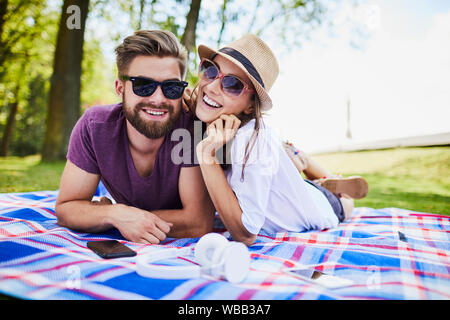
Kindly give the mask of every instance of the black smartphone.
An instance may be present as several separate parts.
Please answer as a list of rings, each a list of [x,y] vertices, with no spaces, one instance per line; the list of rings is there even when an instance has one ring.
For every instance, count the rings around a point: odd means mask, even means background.
[[[126,246],[122,244],[116,240],[104,240],[100,241],[87,241],[87,247],[93,251],[101,257],[107,259],[126,257],[131,257],[136,255],[136,252],[135,252]]]

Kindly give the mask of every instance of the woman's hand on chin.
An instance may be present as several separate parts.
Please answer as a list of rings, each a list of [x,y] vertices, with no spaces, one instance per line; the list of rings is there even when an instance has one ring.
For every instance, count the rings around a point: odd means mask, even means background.
[[[215,155],[215,151],[214,146],[211,142],[207,140],[208,138],[203,139],[205,140],[200,141],[197,145],[196,149],[197,157],[198,160],[200,165],[205,165],[218,164],[218,161]]]
[[[225,144],[232,140],[236,134],[241,122],[235,115],[228,115],[222,114],[219,118],[212,122],[207,126],[207,137],[200,142],[197,146],[197,156],[199,160],[200,164],[212,164],[217,162],[215,155],[217,151]]]

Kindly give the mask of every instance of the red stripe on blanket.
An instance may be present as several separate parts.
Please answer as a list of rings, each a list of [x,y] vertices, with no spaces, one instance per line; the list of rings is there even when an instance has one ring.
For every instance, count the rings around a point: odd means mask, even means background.
[[[437,214],[420,213],[410,213],[411,216],[417,216],[426,217],[430,217],[442,219],[446,219],[450,220],[450,216]]]
[[[405,251],[407,250],[420,253],[425,253],[434,255],[436,253],[443,256],[448,257],[448,255],[444,251],[440,249],[436,249],[432,251],[422,249],[414,248],[404,249],[406,248],[400,248],[397,246],[388,245],[370,244],[364,243],[366,244],[346,242],[344,246],[356,246],[373,248],[377,248],[389,250],[396,250]],[[289,237],[285,236],[285,241],[289,241],[301,243],[320,245],[331,246],[336,246],[336,244],[342,242],[336,242],[317,240],[318,234],[314,234],[310,236],[316,239],[304,239],[300,237],[294,236]]]
[[[270,260],[271,260],[283,263],[284,266],[289,267],[294,267],[296,264],[292,262],[291,262],[285,258],[278,257],[274,256],[269,256],[262,254],[255,253],[251,253],[251,255],[250,255],[252,260],[255,258]]]
[[[237,300],[248,300],[252,298],[258,291],[258,290],[253,289],[249,289],[247,290],[246,290],[237,297]]]
[[[201,289],[205,287],[214,282],[216,281],[214,280],[210,281],[207,281],[200,284],[196,286],[188,292],[188,294],[183,297],[182,300],[185,300],[189,299]]]
[[[299,261],[302,254],[305,248],[305,246],[298,246],[295,250],[293,254],[290,258],[289,260],[298,261]]]

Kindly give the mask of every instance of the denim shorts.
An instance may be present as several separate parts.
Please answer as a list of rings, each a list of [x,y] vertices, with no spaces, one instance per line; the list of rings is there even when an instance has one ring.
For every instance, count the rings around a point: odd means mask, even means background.
[[[325,188],[307,179],[304,180],[321,191],[325,196],[329,202],[334,212],[338,218],[339,222],[343,222],[345,220],[345,216],[342,204],[338,196],[334,194]]]

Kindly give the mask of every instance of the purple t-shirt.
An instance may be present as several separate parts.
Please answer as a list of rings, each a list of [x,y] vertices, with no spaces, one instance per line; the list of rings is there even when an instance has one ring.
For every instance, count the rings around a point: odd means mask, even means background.
[[[108,191],[117,203],[121,203],[149,211],[163,209],[181,209],[182,205],[179,194],[178,185],[180,167],[199,165],[194,163],[194,149],[192,143],[188,143],[189,148],[180,148],[179,155],[183,155],[183,152],[189,152],[189,160],[178,164],[172,161],[171,154],[174,147],[183,140],[179,137],[176,141],[172,141],[172,134],[175,129],[182,128],[188,129],[193,142],[193,119],[191,114],[180,110],[180,117],[170,132],[165,138],[156,156],[153,171],[149,176],[145,177],[140,176],[136,169],[130,152],[126,127],[126,122],[121,103],[113,105],[90,107],[78,121],[71,134],[67,158],[78,167],[90,173],[101,175],[101,180]]]

